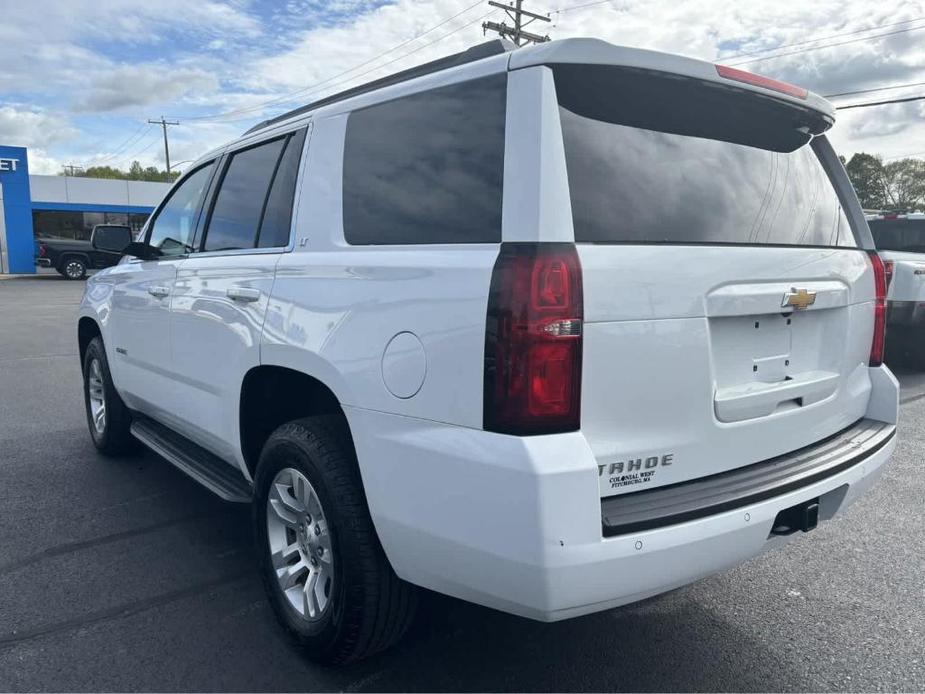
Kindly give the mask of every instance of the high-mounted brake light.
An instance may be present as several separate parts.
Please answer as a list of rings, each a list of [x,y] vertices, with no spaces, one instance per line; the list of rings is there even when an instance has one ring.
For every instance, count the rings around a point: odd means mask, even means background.
[[[876,251],[869,251],[869,257],[873,268],[875,288],[874,323],[874,329],[869,361],[869,366],[874,367],[880,366],[883,362],[886,324],[886,301],[887,289],[886,270],[882,260]]]
[[[571,244],[549,243],[504,243],[493,270],[487,314],[485,353],[484,426],[486,430],[517,435],[556,433],[577,430],[580,422],[580,408],[583,308],[581,270],[576,248]]]
[[[792,96],[801,99],[806,99],[809,91],[804,88],[771,78],[723,65],[716,65],[717,74],[724,78],[760,87]]]

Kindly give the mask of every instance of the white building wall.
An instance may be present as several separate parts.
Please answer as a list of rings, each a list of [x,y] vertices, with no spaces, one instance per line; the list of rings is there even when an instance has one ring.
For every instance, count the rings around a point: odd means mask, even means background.
[[[153,207],[157,205],[169,189],[171,185],[166,183],[42,175],[30,175],[31,198],[33,202],[134,206]]]
[[[138,181],[126,181],[128,196],[128,204],[136,206],[148,206],[153,207],[159,204],[170,188],[172,184],[164,183],[157,183]]]

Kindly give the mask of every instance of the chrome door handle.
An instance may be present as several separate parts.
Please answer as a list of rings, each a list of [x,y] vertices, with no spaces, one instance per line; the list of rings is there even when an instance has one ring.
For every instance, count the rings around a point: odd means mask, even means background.
[[[245,287],[231,287],[226,290],[226,295],[230,298],[236,301],[247,302],[253,302],[259,300],[260,296],[260,291],[257,289]]]
[[[161,298],[165,297],[169,295],[169,289],[164,286],[154,285],[147,288],[149,294],[155,297]]]

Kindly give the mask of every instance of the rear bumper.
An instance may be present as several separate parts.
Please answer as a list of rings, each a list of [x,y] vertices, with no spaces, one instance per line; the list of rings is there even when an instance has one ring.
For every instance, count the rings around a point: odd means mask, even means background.
[[[52,266],[49,258],[42,257],[35,259],[35,265],[39,267],[45,267],[47,268]]]
[[[789,468],[788,485],[778,485],[769,496],[740,495],[731,508],[710,509],[706,515],[605,536],[596,460],[581,432],[551,436],[515,437],[347,407],[372,516],[384,548],[398,575],[413,583],[483,605],[543,621],[560,620],[641,600],[733,566],[789,539],[770,534],[779,511],[818,497],[820,521],[830,519],[868,490],[877,479],[895,447],[894,426],[898,403],[898,384],[886,368],[871,369],[872,395],[865,425],[832,445],[833,438],[800,452],[791,462],[827,451],[797,485]]]
[[[673,525],[744,507],[806,488],[815,482],[826,480],[865,461],[890,442],[895,435],[895,425],[871,419],[863,419],[850,427],[805,449],[723,473],[690,481],[602,499],[603,536],[610,537]]]

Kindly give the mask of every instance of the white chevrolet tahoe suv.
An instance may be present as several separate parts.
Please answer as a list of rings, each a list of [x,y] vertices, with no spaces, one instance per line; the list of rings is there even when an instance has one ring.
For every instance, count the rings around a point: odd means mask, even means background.
[[[382,649],[399,637],[411,618],[418,586],[537,620],[559,620],[630,603],[729,568],[833,517],[872,486],[894,449],[899,386],[882,361],[886,280],[862,211],[825,133],[834,121],[830,104],[798,87],[696,60],[576,38],[513,51],[499,41],[345,92],[263,123],[193,164],[151,216],[138,242],[104,231],[93,244],[127,256],[89,281],[78,317],[89,431],[102,453],[120,453],[137,440],[227,500],[252,503],[259,559],[271,602],[283,624],[315,659],[344,662]]]
[[[890,332],[890,353],[909,359],[917,368],[925,368],[925,213],[887,214],[867,217],[876,247],[885,265],[888,281],[887,324]]]

